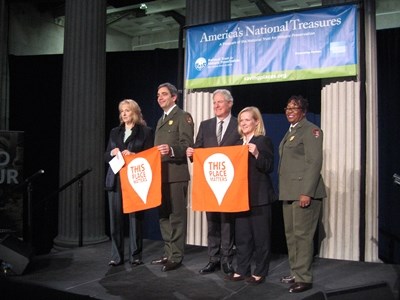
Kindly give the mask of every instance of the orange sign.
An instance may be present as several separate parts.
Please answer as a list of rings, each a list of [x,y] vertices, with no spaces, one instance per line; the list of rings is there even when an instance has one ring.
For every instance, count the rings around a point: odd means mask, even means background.
[[[196,211],[231,212],[249,211],[248,186],[248,146],[225,146],[227,147],[196,148],[194,152],[193,159],[192,209]]]
[[[120,175],[123,203],[123,213],[129,213],[149,209],[161,205],[161,155],[157,148],[154,147],[138,153],[134,155],[124,156],[125,164],[120,171]]]

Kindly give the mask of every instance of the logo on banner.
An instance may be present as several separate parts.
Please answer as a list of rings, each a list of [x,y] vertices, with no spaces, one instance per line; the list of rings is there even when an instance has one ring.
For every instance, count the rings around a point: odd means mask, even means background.
[[[199,71],[200,71],[206,67],[207,63],[206,59],[203,57],[198,58],[195,62],[195,68]]]
[[[214,194],[216,198],[219,205],[221,205],[223,198],[224,200],[225,195],[233,180],[235,172],[233,165],[231,161],[227,155],[221,153],[217,153],[208,157],[204,162],[203,168],[205,177],[207,182]]]
[[[147,203],[147,198],[152,180],[152,170],[150,165],[147,160],[141,157],[139,157],[134,159],[128,164],[127,169],[127,177],[130,184],[134,190],[145,204]]]

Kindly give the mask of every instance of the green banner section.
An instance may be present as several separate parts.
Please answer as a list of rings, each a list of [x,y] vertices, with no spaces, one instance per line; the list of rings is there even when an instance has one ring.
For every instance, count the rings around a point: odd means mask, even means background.
[[[287,81],[301,80],[333,77],[354,76],[357,74],[357,64],[351,65],[330,67],[314,69],[300,70],[289,70],[285,71],[269,72],[257,74],[223,76],[193,79],[191,80],[186,80],[185,84],[187,89],[203,88],[204,86],[211,87],[216,87],[228,85],[242,85],[264,83],[282,82]]]

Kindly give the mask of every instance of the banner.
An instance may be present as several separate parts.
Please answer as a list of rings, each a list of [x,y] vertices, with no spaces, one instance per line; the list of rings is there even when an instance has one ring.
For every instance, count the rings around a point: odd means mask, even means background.
[[[222,212],[237,212],[249,210],[248,185],[248,146],[228,146],[226,147],[196,148],[193,157],[192,201],[192,210],[197,211]]]
[[[0,131],[0,233],[3,231],[10,231],[15,232],[18,236],[22,237],[23,233],[23,197],[26,186],[23,180],[23,132],[11,131]]]
[[[162,182],[161,177],[161,153],[154,147],[138,153],[134,155],[125,156],[125,165],[120,171],[120,175],[123,203],[123,213],[129,213],[149,209],[161,205],[161,186]]]
[[[221,86],[239,85],[346,76],[353,76],[357,74],[357,32],[356,5],[344,5],[313,10],[259,17],[193,27],[187,29],[186,42],[186,62],[185,89]]]

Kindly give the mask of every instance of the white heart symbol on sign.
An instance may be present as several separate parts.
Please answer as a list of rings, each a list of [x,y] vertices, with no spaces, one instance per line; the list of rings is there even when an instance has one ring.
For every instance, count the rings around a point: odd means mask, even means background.
[[[221,205],[223,199],[234,178],[234,168],[232,163],[228,156],[224,154],[220,153],[215,153],[207,158],[204,162],[203,169],[206,180],[208,184],[212,190],[214,194],[217,199],[219,205]]]
[[[147,201],[147,197],[152,180],[152,170],[147,160],[143,158],[139,157],[132,160],[128,165],[127,174],[129,182],[134,190],[145,204]]]

